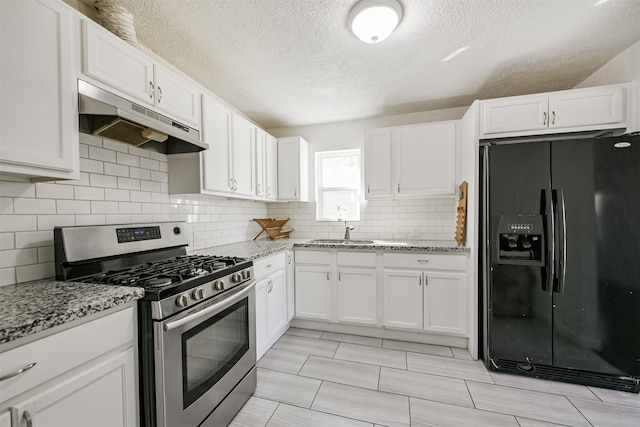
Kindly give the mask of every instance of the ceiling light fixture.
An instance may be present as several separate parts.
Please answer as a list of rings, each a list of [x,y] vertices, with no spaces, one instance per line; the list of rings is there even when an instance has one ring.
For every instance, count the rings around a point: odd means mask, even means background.
[[[362,0],[354,6],[349,15],[349,25],[351,30],[358,38],[364,42],[372,44],[377,43],[387,38],[396,28],[402,17],[402,9],[400,4],[395,0]]]

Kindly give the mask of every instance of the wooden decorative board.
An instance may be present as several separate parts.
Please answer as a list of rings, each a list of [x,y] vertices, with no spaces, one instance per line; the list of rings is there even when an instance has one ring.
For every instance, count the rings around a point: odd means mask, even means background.
[[[285,230],[282,229],[285,223],[289,221],[290,218],[282,219],[278,219],[265,218],[261,219],[254,219],[252,220],[259,224],[262,229],[254,238],[255,241],[263,232],[267,232],[271,240],[274,240],[280,238],[289,237],[290,233],[294,231],[293,229]]]
[[[456,242],[460,245],[463,244],[465,240],[466,224],[467,199],[468,183],[465,181],[463,181],[459,188],[459,201],[457,209],[457,216],[455,238]]]

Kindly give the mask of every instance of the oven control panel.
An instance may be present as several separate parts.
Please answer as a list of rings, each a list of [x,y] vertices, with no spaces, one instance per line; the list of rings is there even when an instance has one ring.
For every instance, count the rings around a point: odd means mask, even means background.
[[[118,243],[122,243],[148,240],[159,239],[161,238],[160,227],[156,226],[149,227],[120,228],[116,229]]]

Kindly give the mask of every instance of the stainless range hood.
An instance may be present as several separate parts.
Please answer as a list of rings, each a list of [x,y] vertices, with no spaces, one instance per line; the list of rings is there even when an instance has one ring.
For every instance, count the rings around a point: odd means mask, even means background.
[[[200,140],[200,131],[148,108],[130,101],[101,88],[82,80],[78,80],[79,108],[79,124],[80,132],[113,139],[147,149],[167,154],[191,152],[196,152],[208,149],[208,145]]]

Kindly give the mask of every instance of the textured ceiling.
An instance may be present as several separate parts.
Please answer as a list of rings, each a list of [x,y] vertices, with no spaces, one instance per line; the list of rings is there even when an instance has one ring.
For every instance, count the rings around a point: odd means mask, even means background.
[[[571,88],[640,38],[640,0],[400,0],[404,13],[401,23],[389,39],[374,45],[362,43],[347,29],[347,17],[356,0],[117,0],[134,15],[138,41],[188,74],[265,128],[323,123],[470,105],[473,100]],[[469,48],[448,61],[441,61],[453,52],[464,47]],[[93,0],[80,0],[92,5]]]

